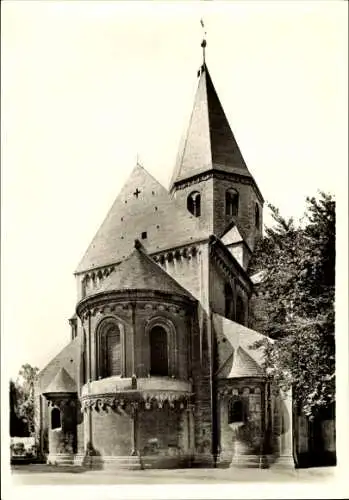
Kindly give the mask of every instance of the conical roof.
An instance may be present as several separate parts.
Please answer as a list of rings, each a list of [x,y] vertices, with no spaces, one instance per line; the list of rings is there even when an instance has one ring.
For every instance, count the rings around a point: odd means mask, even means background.
[[[132,250],[135,239],[142,239],[142,243],[149,253],[157,252],[169,248],[173,248],[208,237],[207,229],[193,216],[175,200],[171,197],[165,188],[141,166],[137,165],[132,172],[93,239],[81,261],[76,271],[77,273],[116,263],[125,259]]]
[[[213,325],[218,344],[218,350],[219,366],[217,374],[218,378],[230,378],[259,377],[263,376],[264,347],[255,348],[254,344],[259,341],[266,339],[272,343],[272,340],[261,334],[255,331],[226,318],[214,312],[213,317]]]
[[[136,290],[153,290],[185,296],[189,298],[193,298],[191,294],[185,289],[174,279],[161,268],[146,252],[144,248],[137,239],[134,244],[134,249],[130,255],[116,267],[116,268],[103,282],[101,286],[98,290],[98,293],[109,291]]]
[[[193,109],[185,138],[180,149],[171,183],[171,187],[177,182],[212,169],[252,177],[248,169],[229,124],[211,79],[207,66],[204,64],[201,69],[200,76]]]
[[[63,367],[61,368],[56,375],[47,388],[45,389],[44,394],[57,393],[76,393],[77,391],[76,383]]]

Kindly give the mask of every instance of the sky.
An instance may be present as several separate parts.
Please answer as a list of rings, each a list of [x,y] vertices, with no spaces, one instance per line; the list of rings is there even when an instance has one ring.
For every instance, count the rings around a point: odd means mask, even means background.
[[[68,319],[75,313],[76,287],[73,274],[82,256],[137,160],[164,185],[168,186],[181,137],[187,125],[197,85],[197,72],[202,60],[200,18],[204,20],[207,37],[206,59],[215,87],[246,162],[266,200],[275,205],[287,216],[302,216],[306,198],[322,190],[335,194],[340,207],[345,207],[343,188],[347,183],[347,3],[338,1],[322,2],[220,2],[181,3],[50,1],[33,2],[28,1],[2,1],[1,31],[2,153],[2,312],[3,358],[9,375],[15,378],[22,363],[28,362],[41,368],[71,340]],[[265,223],[271,223],[266,212]]]

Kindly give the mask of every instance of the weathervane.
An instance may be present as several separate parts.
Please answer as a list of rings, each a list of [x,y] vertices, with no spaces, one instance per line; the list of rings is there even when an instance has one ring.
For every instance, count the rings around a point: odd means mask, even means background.
[[[203,62],[205,65],[205,49],[207,44],[206,39],[207,33],[205,29],[205,26],[202,18],[200,21],[203,31],[203,39],[201,45],[201,46],[203,50]]]

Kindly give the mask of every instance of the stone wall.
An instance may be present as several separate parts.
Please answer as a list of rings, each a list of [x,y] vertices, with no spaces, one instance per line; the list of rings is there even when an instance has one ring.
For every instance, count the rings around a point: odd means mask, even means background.
[[[131,417],[125,413],[119,413],[110,409],[106,411],[92,411],[91,417],[92,427],[92,445],[94,450],[98,456],[128,456],[131,454],[132,446],[132,426]],[[85,418],[89,419],[89,409],[85,414]]]

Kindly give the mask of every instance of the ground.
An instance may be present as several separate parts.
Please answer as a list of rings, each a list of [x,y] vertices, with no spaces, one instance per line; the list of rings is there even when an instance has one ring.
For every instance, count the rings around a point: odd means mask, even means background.
[[[318,484],[333,479],[336,469],[328,467],[293,470],[279,469],[268,469],[264,470],[254,469],[187,469],[132,471],[126,470],[112,471],[85,471],[76,467],[59,467],[44,465],[22,465],[13,467],[13,485],[45,485],[94,484],[98,485],[103,484],[178,484],[182,483],[203,484],[241,482],[309,482],[313,481]]]

